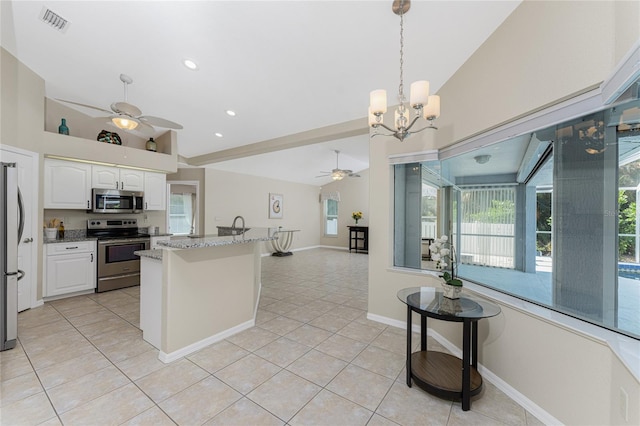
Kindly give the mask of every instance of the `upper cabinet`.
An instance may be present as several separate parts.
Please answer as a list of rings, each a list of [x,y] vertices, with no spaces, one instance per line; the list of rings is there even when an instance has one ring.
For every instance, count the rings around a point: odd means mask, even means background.
[[[49,159],[45,159],[44,164],[44,208],[53,209],[89,209],[91,206],[91,165],[83,163]]]
[[[144,191],[144,176],[145,172],[137,170],[127,169],[106,166],[92,165],[92,188],[125,190],[130,191]]]
[[[166,175],[162,173],[141,171],[132,169],[98,165],[93,165],[81,162],[59,160],[46,158],[44,162],[44,209],[77,209],[84,210],[91,209],[92,188],[115,189],[129,191],[144,192],[144,210],[166,210]]]
[[[166,175],[161,173],[148,172],[144,172],[144,199],[145,203],[144,210],[166,210]]]

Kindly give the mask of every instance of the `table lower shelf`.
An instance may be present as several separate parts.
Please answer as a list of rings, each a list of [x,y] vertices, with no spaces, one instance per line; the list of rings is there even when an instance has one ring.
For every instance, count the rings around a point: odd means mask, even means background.
[[[447,398],[461,398],[462,394],[462,379],[463,369],[462,360],[452,355],[435,351],[420,351],[411,354],[411,375],[416,384],[427,391],[436,395]],[[483,382],[482,377],[475,367],[471,366],[470,375],[470,396],[477,395],[481,391]]]

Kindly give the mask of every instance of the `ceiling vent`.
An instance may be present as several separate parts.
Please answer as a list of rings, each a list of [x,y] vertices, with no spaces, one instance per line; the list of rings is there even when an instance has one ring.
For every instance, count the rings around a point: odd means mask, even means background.
[[[63,33],[65,33],[71,23],[67,20],[47,7],[43,7],[40,13],[40,17],[41,21],[49,25],[53,28]]]

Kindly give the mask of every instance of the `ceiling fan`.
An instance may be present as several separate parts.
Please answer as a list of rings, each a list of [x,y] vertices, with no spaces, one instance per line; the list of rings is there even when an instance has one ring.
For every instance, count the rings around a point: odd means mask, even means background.
[[[133,83],[133,78],[121,73],[120,78],[124,85],[124,101],[112,103],[110,106],[111,110],[62,99],[58,99],[59,101],[84,107],[108,113],[109,117],[98,117],[101,118],[107,118],[120,129],[129,130],[135,130],[148,135],[153,135],[155,131],[153,126],[175,129],[182,129],[183,126],[172,121],[157,117],[145,115],[143,117],[141,110],[127,101],[127,86]]]
[[[330,172],[326,171],[320,171],[325,174],[317,176],[315,177],[326,177],[331,176],[333,180],[340,180],[346,177],[361,177],[357,174],[351,170],[345,169],[339,169],[339,156],[340,150],[333,150],[336,154],[336,168]]]

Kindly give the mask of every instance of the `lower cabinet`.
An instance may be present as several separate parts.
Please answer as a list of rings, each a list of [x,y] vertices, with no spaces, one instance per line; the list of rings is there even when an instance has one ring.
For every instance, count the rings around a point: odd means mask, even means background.
[[[45,274],[44,297],[59,296],[75,292],[96,289],[96,241],[82,241],[80,242],[58,243],[50,243],[45,245]]]

